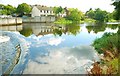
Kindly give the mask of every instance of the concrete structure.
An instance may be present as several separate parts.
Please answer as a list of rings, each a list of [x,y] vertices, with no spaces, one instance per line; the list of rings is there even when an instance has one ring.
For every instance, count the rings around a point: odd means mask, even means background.
[[[22,24],[22,18],[0,18],[0,25],[9,25],[18,24]]]
[[[29,17],[25,19],[23,19],[23,22],[27,23],[28,22],[34,23],[37,22],[45,23],[48,22],[54,22],[55,21],[55,17],[53,16],[41,16],[39,17]]]
[[[33,17],[46,16],[54,16],[55,15],[53,11],[53,9],[54,8],[45,6],[39,5],[35,5],[31,7],[34,7],[32,9],[31,16]]]

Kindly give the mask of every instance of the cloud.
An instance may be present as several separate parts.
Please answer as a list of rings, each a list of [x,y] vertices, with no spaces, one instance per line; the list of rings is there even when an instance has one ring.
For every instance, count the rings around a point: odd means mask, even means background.
[[[53,46],[53,45],[57,46],[58,45],[63,41],[66,39],[58,38],[51,38],[48,40],[48,44]]]
[[[50,54],[48,55],[50,56],[46,56],[42,57],[39,55],[37,56],[35,60],[37,61],[31,60],[29,61],[27,67],[24,71],[24,74],[86,74],[85,68],[89,66],[93,63],[92,59],[93,57],[97,58],[97,54],[96,56],[94,50],[92,47],[88,46],[77,46],[79,47],[71,48],[67,47],[54,49],[49,49]]]

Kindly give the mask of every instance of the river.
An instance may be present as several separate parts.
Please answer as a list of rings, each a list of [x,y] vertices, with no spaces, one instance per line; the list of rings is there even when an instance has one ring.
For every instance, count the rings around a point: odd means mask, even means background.
[[[10,26],[6,26],[0,27],[0,35],[4,37],[8,37],[11,38],[7,41],[0,42],[0,58],[1,62],[0,65],[1,67],[0,74],[2,74],[6,72],[8,68],[9,67],[14,64],[13,62],[17,53],[15,47],[18,44],[20,44],[21,50],[20,56],[17,60],[19,61],[13,67],[10,72],[12,74],[86,74],[86,68],[89,68],[93,62],[93,60],[99,61],[99,57],[98,57],[97,53],[92,45],[95,39],[102,37],[103,34],[107,32],[111,32],[116,33],[118,29],[118,25],[117,24],[111,25],[113,24],[90,24],[86,23],[82,24],[77,24],[63,25],[48,23],[24,23],[21,25],[14,26],[16,25]]]

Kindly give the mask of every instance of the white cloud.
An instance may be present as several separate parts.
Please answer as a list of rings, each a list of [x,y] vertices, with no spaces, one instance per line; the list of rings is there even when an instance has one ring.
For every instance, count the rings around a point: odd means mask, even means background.
[[[58,45],[63,41],[65,40],[61,38],[50,38],[48,41],[49,46],[50,45],[54,45],[57,46]]]

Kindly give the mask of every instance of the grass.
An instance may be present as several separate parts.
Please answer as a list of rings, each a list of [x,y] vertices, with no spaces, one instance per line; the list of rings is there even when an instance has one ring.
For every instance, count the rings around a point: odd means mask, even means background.
[[[84,22],[91,23],[95,23],[97,21],[95,20],[90,18],[86,18],[84,21]]]
[[[93,45],[98,53],[100,54],[103,53],[104,57],[105,58],[100,61],[101,65],[100,66],[102,69],[102,74],[112,74],[110,73],[114,74],[118,73],[118,67],[119,65],[118,64],[119,54],[116,52],[120,49],[116,48],[118,47],[118,35],[120,34],[116,33],[105,33],[102,37],[95,40],[93,44]],[[101,50],[101,48],[104,48],[104,50]],[[107,53],[108,52],[110,53]]]
[[[59,19],[53,23],[62,24],[71,24],[72,22],[73,21],[67,20],[65,18],[61,18]]]

